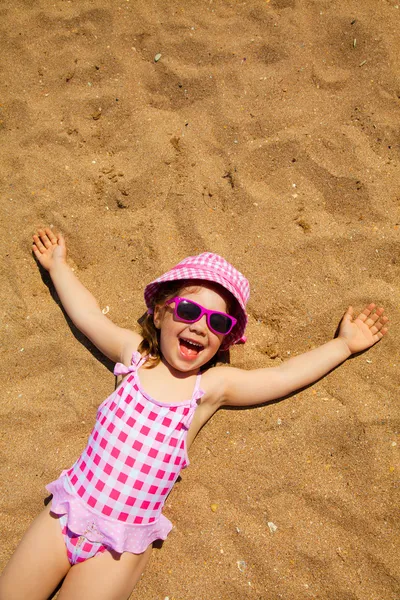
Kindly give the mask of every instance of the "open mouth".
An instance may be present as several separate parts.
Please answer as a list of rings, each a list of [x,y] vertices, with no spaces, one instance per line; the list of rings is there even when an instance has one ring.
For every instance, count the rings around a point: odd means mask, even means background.
[[[204,346],[201,344],[188,339],[183,338],[179,338],[179,342],[180,350],[181,354],[186,358],[193,359],[197,357],[200,352],[204,349]]]

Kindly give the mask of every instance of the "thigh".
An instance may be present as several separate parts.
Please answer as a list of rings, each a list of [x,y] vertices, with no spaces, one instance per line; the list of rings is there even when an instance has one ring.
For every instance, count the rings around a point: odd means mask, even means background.
[[[57,600],[75,600],[80,597],[89,600],[127,600],[136,584],[140,578],[150,558],[152,546],[149,546],[145,552],[139,555],[126,552],[121,555],[115,555],[107,551],[84,562],[74,565],[70,570],[64,581]]]
[[[58,518],[50,515],[50,505],[39,514],[25,534],[3,572],[0,578],[0,600],[44,600],[51,594],[70,568]]]

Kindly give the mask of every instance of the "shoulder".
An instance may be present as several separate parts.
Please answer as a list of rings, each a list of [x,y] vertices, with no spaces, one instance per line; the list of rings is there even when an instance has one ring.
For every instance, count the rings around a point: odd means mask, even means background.
[[[201,387],[205,391],[204,402],[208,403],[221,405],[223,404],[230,379],[230,377],[235,369],[227,366],[216,366],[207,370],[202,374]]]

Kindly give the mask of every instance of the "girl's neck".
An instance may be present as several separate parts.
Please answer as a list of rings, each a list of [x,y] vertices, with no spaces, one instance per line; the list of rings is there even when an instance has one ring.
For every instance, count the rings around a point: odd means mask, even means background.
[[[146,368],[146,363],[139,370],[138,375],[142,389],[150,396],[156,400],[167,403],[179,403],[190,399],[193,393],[196,381],[197,371],[186,372],[182,372],[175,369],[166,361],[162,359],[154,368]]]
[[[185,372],[179,371],[181,370],[176,369],[168,363],[168,362],[162,355],[161,358],[160,365],[161,365],[163,369],[167,370],[170,374],[170,375],[176,379],[185,380],[194,376],[197,376],[199,370],[197,369],[191,371]]]

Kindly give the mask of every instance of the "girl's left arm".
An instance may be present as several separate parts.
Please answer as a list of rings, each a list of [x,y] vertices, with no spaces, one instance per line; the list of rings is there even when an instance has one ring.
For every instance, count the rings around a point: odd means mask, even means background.
[[[383,315],[384,308],[376,308],[374,304],[369,304],[354,320],[352,306],[347,310],[341,322],[338,337],[315,349],[290,359],[278,367],[258,369],[248,371],[222,367],[218,370],[223,379],[221,404],[241,406],[249,406],[259,404],[282,397],[315,382],[343,362],[353,354],[368,349],[378,341],[386,334],[388,318]]]

